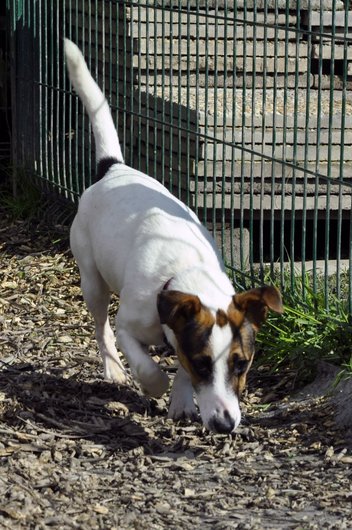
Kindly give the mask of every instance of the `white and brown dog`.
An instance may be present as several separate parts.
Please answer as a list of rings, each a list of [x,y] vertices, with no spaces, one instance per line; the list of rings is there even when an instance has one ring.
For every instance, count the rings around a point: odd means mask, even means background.
[[[80,269],[83,296],[95,321],[96,337],[103,360],[105,378],[120,383],[125,382],[125,373],[115,346],[115,338],[108,320],[108,308],[111,290],[120,294],[120,304],[116,320],[116,335],[118,346],[126,357],[133,374],[148,395],[159,397],[168,389],[169,381],[167,376],[148,354],[148,346],[162,344],[165,336],[176,352],[180,363],[172,388],[169,412],[169,418],[193,417],[196,413],[193,394],[196,398],[204,425],[215,432],[229,433],[239,425],[241,417],[239,398],[245,384],[247,372],[253,360],[255,334],[266,317],[268,309],[281,313],[283,309],[280,293],[274,287],[266,286],[236,295],[213,239],[191,210],[176,198],[162,185],[151,177],[125,165],[117,135],[106,99],[91,75],[80,51],[73,42],[65,40],[65,52],[70,79],[88,112],[94,132],[98,165],[98,181],[83,193],[71,230],[71,247]]]

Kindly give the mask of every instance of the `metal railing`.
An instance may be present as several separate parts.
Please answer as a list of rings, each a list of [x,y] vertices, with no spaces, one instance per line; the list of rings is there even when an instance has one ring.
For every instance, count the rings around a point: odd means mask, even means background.
[[[327,308],[331,290],[352,306],[351,240],[352,98],[350,88],[352,81],[352,15],[348,2],[315,0],[273,0],[268,2],[217,0],[17,0],[8,2],[11,20],[15,85],[13,91],[13,161],[75,200],[90,183],[95,166],[90,126],[81,105],[72,93],[65,71],[61,37],[68,36],[81,47],[92,72],[109,99],[127,163],[160,180],[195,210],[217,239],[235,281],[248,285],[271,274],[284,287],[302,292],[323,290]]]

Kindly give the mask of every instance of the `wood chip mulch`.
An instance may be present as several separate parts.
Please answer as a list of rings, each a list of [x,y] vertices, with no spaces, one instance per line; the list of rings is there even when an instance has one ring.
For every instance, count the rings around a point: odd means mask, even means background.
[[[167,399],[147,400],[135,385],[120,387],[103,381],[101,360],[97,352],[92,322],[81,297],[78,272],[67,245],[67,227],[10,220],[0,211],[0,507],[0,528],[15,530],[74,529],[144,530],[206,528],[217,530],[238,529],[352,529],[352,454],[345,433],[336,427],[333,406],[324,397],[302,400],[289,398],[290,374],[285,374],[285,382],[264,372],[253,372],[243,405],[245,419],[235,435],[227,436],[208,434],[199,423],[184,422],[176,424],[166,419]],[[173,358],[156,351],[171,377],[175,371]]]

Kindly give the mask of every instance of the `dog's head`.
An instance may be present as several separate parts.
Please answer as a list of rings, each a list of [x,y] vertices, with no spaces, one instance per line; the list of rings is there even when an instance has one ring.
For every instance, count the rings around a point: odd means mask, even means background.
[[[240,423],[241,415],[239,404],[240,395],[246,384],[246,377],[254,357],[256,333],[266,318],[269,309],[279,313],[284,312],[280,293],[275,287],[266,286],[234,295],[228,307],[215,309],[204,306],[198,296],[171,290],[163,290],[158,297],[158,309],[161,323],[166,325],[173,332],[173,340],[180,363],[190,376],[204,425],[211,430],[224,433],[233,431]]]

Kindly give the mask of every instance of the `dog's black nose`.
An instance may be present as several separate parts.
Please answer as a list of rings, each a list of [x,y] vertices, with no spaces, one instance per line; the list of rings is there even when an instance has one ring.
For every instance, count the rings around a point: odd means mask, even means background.
[[[232,418],[227,410],[225,410],[222,416],[218,415],[217,415],[213,417],[210,421],[209,425],[210,429],[218,433],[223,433],[223,434],[232,432],[235,426],[235,420]]]

